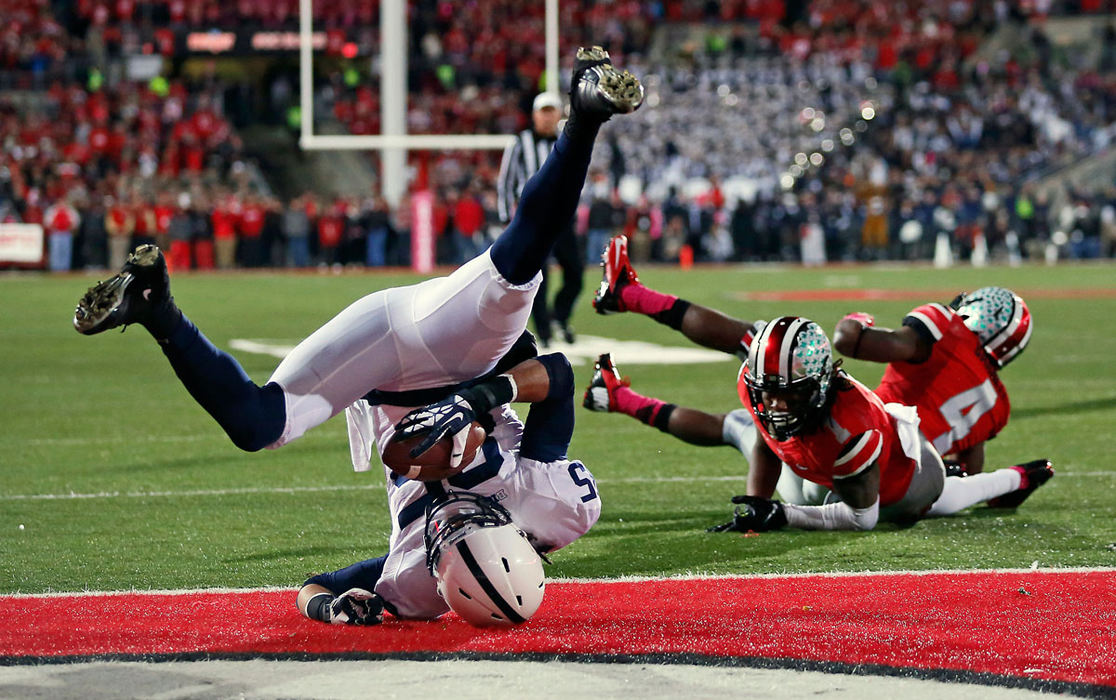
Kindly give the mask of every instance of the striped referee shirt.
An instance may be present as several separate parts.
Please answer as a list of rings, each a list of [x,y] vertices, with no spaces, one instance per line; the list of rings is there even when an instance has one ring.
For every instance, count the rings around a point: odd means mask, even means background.
[[[514,213],[516,204],[528,179],[534,175],[541,167],[557,141],[557,137],[547,137],[538,135],[530,128],[519,133],[514,141],[504,151],[497,183],[498,195],[498,215],[502,223],[509,222]]]

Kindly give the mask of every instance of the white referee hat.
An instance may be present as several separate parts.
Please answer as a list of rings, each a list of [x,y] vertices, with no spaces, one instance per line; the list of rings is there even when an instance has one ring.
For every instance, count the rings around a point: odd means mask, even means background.
[[[537,95],[534,99],[532,108],[534,112],[548,107],[552,107],[561,110],[563,107],[562,99],[557,93],[549,92],[544,92]]]

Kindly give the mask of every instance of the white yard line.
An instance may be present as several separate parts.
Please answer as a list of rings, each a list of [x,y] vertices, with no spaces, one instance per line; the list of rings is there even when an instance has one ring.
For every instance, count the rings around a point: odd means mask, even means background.
[[[220,489],[204,489],[173,491],[112,491],[85,493],[0,494],[0,502],[9,501],[73,500],[90,499],[185,497],[199,497],[243,495],[287,494],[369,490],[383,490],[385,485],[377,481],[376,483],[321,486],[289,487],[251,487]],[[736,476],[674,476],[603,478],[596,480],[601,485],[622,484],[640,484],[702,482],[746,482],[746,473]],[[1116,471],[1082,472],[1068,472],[1058,471],[1059,479],[1074,478],[1116,478]]]
[[[245,487],[241,488],[168,491],[121,491],[82,493],[75,492],[51,494],[14,494],[0,495],[0,501],[54,500],[120,498],[181,497],[196,497],[256,494],[284,494],[330,492],[353,490],[381,490],[385,488],[384,483],[378,481],[370,484],[360,484],[296,487]],[[734,476],[706,477],[639,477],[596,480],[602,484],[625,483],[661,483],[688,482],[698,479],[703,481],[718,482],[727,481],[731,482],[746,481],[746,475]]]
[[[919,576],[947,574],[1067,574],[1116,572],[1116,567],[1029,567],[1025,568],[955,569],[903,570],[869,570],[845,572],[813,572],[742,574],[711,574],[695,573],[666,576],[629,576],[598,578],[568,578],[552,577],[547,579],[547,583],[589,584],[610,583],[631,583],[696,580],[744,580],[757,579],[824,578]],[[94,591],[96,590],[0,594],[0,598],[24,598],[134,595],[179,595],[259,593],[292,591],[297,590],[297,586],[269,586],[265,587],[236,588],[220,587],[196,589],[174,589]]]

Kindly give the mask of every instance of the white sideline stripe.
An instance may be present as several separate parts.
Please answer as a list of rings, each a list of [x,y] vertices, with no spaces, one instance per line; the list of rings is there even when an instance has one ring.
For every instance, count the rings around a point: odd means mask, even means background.
[[[370,484],[342,485],[306,487],[249,487],[225,489],[174,491],[112,492],[49,494],[22,494],[0,495],[0,501],[123,498],[165,497],[186,496],[214,496],[260,494],[283,494],[329,492],[351,490],[381,490],[385,488],[385,484],[377,482]],[[726,482],[746,481],[746,475],[736,476],[700,477],[636,477],[612,479],[598,479],[596,483],[658,483],[689,482],[694,480]]]
[[[266,494],[284,494],[371,490],[381,490],[385,487],[383,483],[302,487],[252,487],[204,490],[111,492],[46,494],[16,494],[0,495],[0,501],[67,500],[118,498],[185,497]],[[698,481],[707,482],[742,482],[747,480],[746,473],[738,476],[694,476],[606,478],[596,480],[598,484],[674,483]],[[1076,477],[1116,477],[1116,471],[1056,473],[1059,478]]]
[[[715,580],[722,581],[759,579],[842,578],[867,576],[888,577],[909,575],[922,576],[949,574],[963,575],[974,574],[1026,574],[1037,573],[1054,574],[1107,573],[1116,572],[1116,567],[1036,567],[1032,568],[950,569],[879,571],[868,570],[849,572],[812,572],[749,574],[707,574],[695,573],[672,576],[632,576],[597,578],[548,578],[550,583],[586,584],[633,583],[699,580]],[[166,589],[144,590],[137,589],[110,591],[51,591],[39,593],[20,593],[0,594],[0,598],[57,598],[91,596],[130,595],[180,595],[291,592],[298,590],[298,586],[269,586],[253,588],[234,588],[222,587],[195,589]]]
[[[23,443],[33,446],[64,446],[75,445],[137,443],[155,444],[160,443],[213,442],[226,442],[224,435],[218,430],[211,432],[202,432],[185,435],[157,435],[137,436],[129,434],[88,437],[35,438],[24,440],[14,439],[10,441]],[[302,436],[301,441],[329,435],[326,433],[320,432]],[[7,438],[0,438],[1,442]]]
[[[34,446],[57,446],[72,445],[128,443],[167,443],[194,442],[212,439],[212,435],[199,434],[190,435],[140,436],[128,435],[90,437],[50,438],[38,438],[26,440],[27,444]]]

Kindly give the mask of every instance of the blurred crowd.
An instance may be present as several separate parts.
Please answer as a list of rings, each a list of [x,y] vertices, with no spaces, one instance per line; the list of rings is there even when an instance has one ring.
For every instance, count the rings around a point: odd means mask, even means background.
[[[600,141],[578,221],[587,260],[595,259],[608,236],[621,231],[632,236],[633,255],[642,260],[787,260],[817,263],[828,260],[926,259],[944,235],[954,255],[967,257],[977,248],[1008,258],[1116,255],[1116,182],[1098,182],[1053,200],[1041,180],[1109,147],[1116,132],[1116,27],[1098,21],[1093,59],[1058,49],[1042,29],[1045,16],[1115,11],[1113,0],[911,0],[884,4],[860,0],[818,0],[789,6],[782,0],[743,0],[715,3],[687,0],[561,2],[562,56],[581,43],[601,43],[645,80],[648,106]],[[131,82],[112,69],[114,57],[136,53],[174,54],[173,31],[183,27],[295,27],[298,0],[220,3],[215,0],[0,0],[7,21],[0,35],[0,221],[42,223],[49,237],[51,269],[116,266],[130,246],[150,239],[168,248],[174,265],[196,268],[273,265],[407,265],[410,258],[410,200],[391,208],[378,196],[340,197],[318,192],[278,198],[247,156],[238,126],[254,119],[275,121],[277,109],[297,102],[288,79],[273,82],[266,114],[246,114],[248,101],[228,102],[240,87],[212,69]],[[543,4],[517,0],[425,1],[410,4],[409,133],[512,133],[527,126],[529,102],[545,85]],[[455,265],[483,249],[497,230],[494,188],[499,152],[411,153],[415,187],[432,189],[438,262]],[[316,92],[319,116],[355,134],[379,133],[380,106],[375,79],[347,68],[321,77]],[[377,50],[377,5],[356,0],[314,0],[316,26],[354,41],[364,55]],[[978,52],[990,35],[1011,26],[1023,40],[985,56]]]

